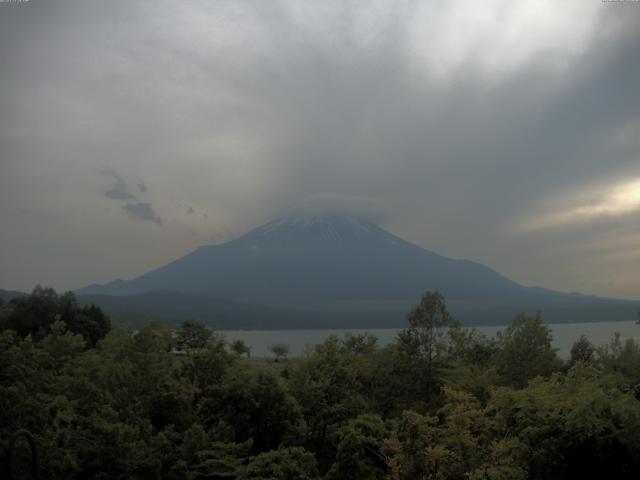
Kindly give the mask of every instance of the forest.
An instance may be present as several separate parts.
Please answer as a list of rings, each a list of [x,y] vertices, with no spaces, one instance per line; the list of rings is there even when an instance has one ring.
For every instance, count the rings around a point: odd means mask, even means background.
[[[637,478],[640,471],[640,345],[615,335],[606,347],[594,347],[585,336],[575,340],[569,359],[560,359],[553,348],[551,333],[541,315],[519,315],[494,339],[461,326],[447,311],[445,300],[438,292],[427,292],[407,317],[407,326],[390,346],[381,347],[372,335],[334,335],[299,358],[286,359],[286,349],[274,348],[275,358],[252,358],[250,348],[240,341],[227,343],[222,334],[194,321],[184,321],[177,330],[151,321],[137,330],[125,325],[114,326],[98,306],[80,306],[72,293],[57,294],[53,289],[37,287],[30,296],[0,302],[0,457],[2,478],[31,478],[31,453],[25,438],[19,438],[10,449],[15,432],[25,428],[35,439],[38,479],[107,479],[368,480]]]

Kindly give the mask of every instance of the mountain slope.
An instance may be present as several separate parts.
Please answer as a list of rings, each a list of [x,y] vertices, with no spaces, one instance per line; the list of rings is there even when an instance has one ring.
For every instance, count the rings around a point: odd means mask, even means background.
[[[78,293],[131,294],[157,290],[167,290],[198,294],[211,294],[221,298],[264,304],[307,304],[313,302],[395,299],[413,299],[426,289],[439,289],[449,296],[478,295],[488,292],[519,291],[522,287],[486,267],[472,262],[448,259],[411,244],[364,220],[346,217],[295,217],[278,220],[264,225],[233,241],[220,245],[202,247],[178,260],[129,281],[116,281],[103,286],[89,286]]]
[[[221,245],[204,246],[177,260],[129,281],[118,280],[105,285],[92,285],[78,291],[79,294],[124,295],[140,295],[148,292],[167,291],[221,299],[237,303],[296,310],[303,317],[322,311],[326,318],[356,316],[384,312],[401,323],[404,313],[428,290],[439,290],[444,294],[452,310],[468,323],[499,323],[508,321],[517,311],[538,309],[564,316],[565,321],[578,321],[588,313],[591,320],[630,319],[635,315],[633,303],[578,295],[563,294],[542,289],[525,287],[478,263],[446,258],[405,241],[370,222],[359,218],[336,216],[302,216],[283,218],[259,227],[236,239]]]

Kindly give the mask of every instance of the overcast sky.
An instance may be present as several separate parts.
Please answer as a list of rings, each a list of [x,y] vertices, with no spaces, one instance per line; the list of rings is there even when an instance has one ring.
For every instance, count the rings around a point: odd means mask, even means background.
[[[592,0],[376,1],[99,1],[34,0],[0,5],[0,288],[29,290],[38,282],[61,290],[138,275],[203,245],[228,240],[298,205],[325,203],[376,215],[392,233],[443,255],[479,261],[523,284],[640,300],[640,3]]]

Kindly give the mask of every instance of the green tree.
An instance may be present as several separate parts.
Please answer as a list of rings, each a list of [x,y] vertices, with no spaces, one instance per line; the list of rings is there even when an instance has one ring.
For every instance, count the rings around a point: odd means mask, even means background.
[[[442,383],[450,388],[470,393],[483,403],[489,399],[492,386],[498,383],[499,376],[492,361],[497,349],[495,341],[484,336],[474,329],[469,329],[458,327],[449,329],[450,347],[446,363],[442,370],[441,377]]]
[[[492,441],[489,447],[489,451],[485,461],[474,470],[469,477],[472,480],[524,480],[529,478],[522,459],[525,455],[526,449],[522,443],[516,438],[503,438]]]
[[[313,455],[300,447],[293,447],[284,449],[271,451],[261,454],[253,458],[241,474],[239,475],[238,480],[315,480],[319,478],[318,468],[317,463]]]
[[[290,351],[289,345],[282,343],[276,343],[269,346],[269,350],[273,353],[276,362],[282,359],[286,359]]]
[[[253,452],[260,452],[277,448],[290,436],[295,436],[299,430],[300,416],[300,409],[296,401],[287,391],[282,379],[271,371],[252,368],[250,364],[239,363],[226,370],[219,383],[209,386],[202,394],[202,398],[198,408],[202,423],[210,429],[222,421],[233,430],[233,442],[242,444],[250,439],[253,443]]]
[[[9,321],[11,316],[13,312],[13,306],[10,302],[6,302],[0,298],[0,331],[10,328]]]
[[[213,430],[207,431],[197,422],[181,436],[181,442],[176,460],[172,466],[168,477],[180,480],[185,478],[196,479],[236,479],[243,465],[245,459],[249,454],[250,442],[242,444],[220,441]]]
[[[307,425],[307,440],[317,451],[328,448],[328,436],[329,432],[345,423],[350,418],[364,412],[366,403],[360,391],[360,384],[353,360],[355,356],[346,352],[342,347],[340,340],[335,336],[331,336],[322,344],[316,345],[309,357],[294,364],[290,370],[289,389],[300,405]]]
[[[20,336],[25,337],[30,334],[36,341],[42,338],[48,333],[50,326],[59,318],[59,306],[58,297],[55,291],[51,288],[45,288],[38,285],[33,289],[32,293],[27,297],[10,300],[13,306],[11,314],[7,320],[7,327],[17,332]]]
[[[495,341],[486,337],[486,336],[475,329],[464,328],[455,325],[448,329],[449,345],[448,359],[449,363],[469,364],[473,365],[484,366],[490,365],[491,360],[497,349]]]
[[[593,345],[585,335],[581,335],[579,339],[574,342],[570,351],[570,359],[569,364],[572,365],[579,361],[587,363],[591,363],[595,358],[595,353],[596,351]]]
[[[162,324],[156,321],[152,321],[147,323],[132,335],[132,342],[130,346],[133,350],[142,354],[149,354],[157,357],[172,350],[174,343],[171,333],[162,326]]]
[[[379,416],[370,414],[363,414],[351,420],[337,431],[337,445],[336,458],[326,477],[327,480],[357,479],[362,480],[382,480],[387,478],[388,469],[386,463],[386,457],[383,452],[385,439],[388,433],[384,422]]]
[[[190,351],[204,348],[212,342],[213,334],[212,330],[202,323],[194,320],[185,320],[180,326],[177,332],[175,344],[177,349],[184,351]]]
[[[39,347],[48,354],[49,362],[46,366],[48,370],[55,374],[61,374],[63,367],[83,350],[85,343],[81,336],[68,331],[66,324],[61,320],[57,320],[51,325],[49,334],[40,341]]]
[[[358,334],[346,333],[342,341],[344,349],[356,355],[368,355],[374,353],[377,348],[377,338],[369,333]]]
[[[385,442],[385,451],[388,457],[388,463],[391,479],[396,480],[431,479],[436,478],[439,461],[431,462],[429,456],[433,457],[435,452],[441,452],[442,449],[437,447],[437,432],[436,427],[439,420],[434,416],[425,416],[410,410],[404,412],[396,428]]]
[[[83,336],[88,345],[93,347],[108,334],[112,327],[109,317],[96,305],[90,304],[79,308],[74,316],[69,320],[68,325],[69,331]]]
[[[461,480],[470,478],[479,479],[489,478],[506,480],[510,478],[525,479],[520,453],[526,450],[517,440],[509,441],[506,437],[497,439],[492,436],[495,426],[495,420],[476,398],[466,392],[445,388],[443,393],[446,401],[435,415],[422,415],[413,411],[405,411],[395,429],[386,441],[386,450],[392,480],[411,480],[416,478],[432,480],[444,479]]]
[[[532,380],[527,388],[516,390],[509,388],[496,389],[488,407],[488,414],[496,420],[492,429],[495,439],[516,438],[523,444],[526,454],[521,457],[529,478],[538,479],[593,478],[636,478],[636,472],[640,471],[640,443],[637,438],[640,431],[640,404],[631,392],[621,390],[613,376],[603,375],[590,365],[579,362],[565,374],[555,373],[549,378],[538,377]]]
[[[616,333],[610,343],[596,349],[597,357],[596,364],[606,373],[611,373],[617,376],[622,385],[626,388],[633,388],[636,392],[639,399],[640,397],[640,345],[632,337],[623,342],[620,337],[619,333]]]
[[[31,335],[34,339],[39,340],[48,334],[55,321],[59,320],[63,321],[69,331],[82,336],[89,347],[95,347],[98,341],[104,338],[111,328],[110,320],[99,307],[92,305],[80,306],[73,292],[69,292],[59,295],[53,289],[36,286],[30,296],[12,299],[9,309],[2,309],[4,318],[0,318],[0,327],[13,329],[21,336]]]
[[[238,356],[246,355],[249,359],[251,351],[251,347],[246,344],[242,339],[235,339],[230,345],[230,350]]]
[[[407,316],[409,327],[401,332],[399,336],[399,341],[412,354],[425,359],[430,370],[435,359],[445,353],[448,346],[446,329],[458,325],[457,321],[452,317],[446,308],[444,297],[438,292],[426,292],[420,301]]]
[[[427,292],[407,316],[409,327],[401,331],[398,335],[398,345],[399,351],[404,357],[404,377],[412,376],[414,385],[412,395],[425,401],[429,401],[431,397],[439,391],[438,381],[436,377],[436,369],[441,366],[451,346],[449,330],[458,326],[458,322],[452,317],[446,308],[444,297],[438,292]]]
[[[226,351],[224,342],[221,340],[213,342],[205,348],[194,351],[189,355],[183,358],[181,364],[182,369],[181,373],[181,377],[190,382],[197,391],[197,395],[202,396],[212,388],[218,386],[223,380],[226,370],[236,363],[237,358]]]
[[[539,375],[546,376],[559,369],[562,364],[556,354],[556,350],[552,346],[552,337],[550,329],[544,323],[540,313],[532,316],[521,314],[516,317],[504,332],[498,332],[497,336],[498,350],[495,356],[497,370],[504,378],[508,384],[521,388],[525,386],[529,380]]]

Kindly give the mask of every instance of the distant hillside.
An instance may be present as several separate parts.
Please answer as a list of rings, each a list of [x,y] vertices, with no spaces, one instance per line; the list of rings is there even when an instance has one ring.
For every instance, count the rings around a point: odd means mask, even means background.
[[[202,321],[219,329],[295,329],[318,328],[342,328],[346,326],[364,328],[381,328],[397,326],[403,322],[404,313],[396,309],[390,312],[383,309],[372,313],[369,308],[361,311],[355,310],[311,308],[291,308],[252,305],[222,300],[200,295],[186,294],[178,292],[164,292],[160,291],[126,296],[94,295],[78,295],[78,301],[83,304],[93,303],[100,306],[111,318],[115,323],[125,323],[140,325],[149,320],[159,320],[168,324],[176,324],[186,319],[193,319]]]
[[[28,294],[23,292],[7,290],[0,289],[0,299],[5,300],[3,301],[8,301],[14,298],[19,298],[23,297],[28,296]]]
[[[221,300],[199,295],[185,294],[177,292],[148,292],[143,294],[122,296],[100,295],[78,295],[79,303],[96,303],[117,323],[140,325],[149,320],[158,320],[170,325],[189,319],[200,320],[218,329],[289,329],[394,328],[406,326],[405,318],[412,305],[391,305],[387,304],[352,306],[341,305],[320,307],[275,307],[244,304]],[[636,311],[635,304],[613,302],[609,304],[596,301],[577,305],[561,305],[549,306],[543,311],[545,322],[553,323],[598,322],[605,318],[613,321],[632,319]],[[467,326],[492,325],[502,325],[522,311],[535,312],[536,308],[520,308],[512,306],[477,308],[467,308],[457,302],[448,302],[449,310]]]
[[[176,318],[186,315],[240,328],[280,328],[284,325],[298,325],[302,328],[403,325],[406,312],[416,303],[425,291],[437,290],[443,293],[451,310],[466,324],[506,324],[517,312],[542,310],[546,320],[552,322],[627,320],[635,318],[639,303],[635,302],[556,292],[540,288],[525,287],[476,262],[446,258],[405,241],[369,221],[358,218],[338,216],[294,216],[273,221],[225,244],[202,247],[179,259],[131,280],[119,280],[103,285],[92,285],[77,291],[81,295],[107,295],[95,301],[114,316],[149,315]],[[153,305],[156,300],[164,303],[162,308]]]

